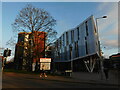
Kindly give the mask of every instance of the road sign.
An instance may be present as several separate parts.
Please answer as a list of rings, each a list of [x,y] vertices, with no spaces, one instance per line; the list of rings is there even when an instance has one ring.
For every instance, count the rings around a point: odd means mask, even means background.
[[[41,71],[43,66],[44,66],[44,70],[50,70],[51,68],[50,69],[51,63],[51,58],[40,58],[40,69]]]
[[[51,58],[40,58],[40,62],[51,62]]]
[[[72,70],[65,70],[65,72],[72,72]]]

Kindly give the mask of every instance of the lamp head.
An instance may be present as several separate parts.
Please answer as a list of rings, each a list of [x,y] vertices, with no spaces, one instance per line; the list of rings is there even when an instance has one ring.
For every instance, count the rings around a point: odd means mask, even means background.
[[[102,18],[107,18],[107,16],[103,16]]]

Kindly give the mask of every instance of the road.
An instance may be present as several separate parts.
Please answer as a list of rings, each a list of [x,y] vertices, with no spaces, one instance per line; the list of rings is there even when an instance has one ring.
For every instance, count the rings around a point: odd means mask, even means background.
[[[59,81],[54,79],[54,80],[51,79],[55,77],[53,76],[49,76],[46,78],[40,78],[39,75],[31,74],[23,74],[17,73],[7,72],[3,72],[2,79],[2,86],[3,90],[5,88],[115,88],[115,86],[111,86],[101,85],[97,84],[97,85],[85,83],[81,83],[69,82]],[[50,79],[47,78],[52,78]]]

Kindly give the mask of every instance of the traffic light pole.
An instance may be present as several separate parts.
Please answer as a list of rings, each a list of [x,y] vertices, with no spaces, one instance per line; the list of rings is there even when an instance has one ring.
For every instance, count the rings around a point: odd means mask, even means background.
[[[3,56],[4,56],[2,64],[3,64],[2,70],[4,70],[4,67],[6,63],[7,57],[11,55],[11,50],[7,48],[7,49],[4,50]]]

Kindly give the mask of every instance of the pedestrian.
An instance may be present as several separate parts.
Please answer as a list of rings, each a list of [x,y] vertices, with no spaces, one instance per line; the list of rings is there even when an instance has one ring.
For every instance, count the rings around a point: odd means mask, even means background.
[[[105,60],[103,66],[104,73],[106,78],[107,81],[109,77],[109,61],[107,60]]]
[[[44,65],[42,65],[42,69],[40,75],[40,77],[47,77],[46,73],[45,72]]]
[[[109,69],[108,68],[104,68],[104,71],[105,75],[107,81],[109,77],[108,78]]]

